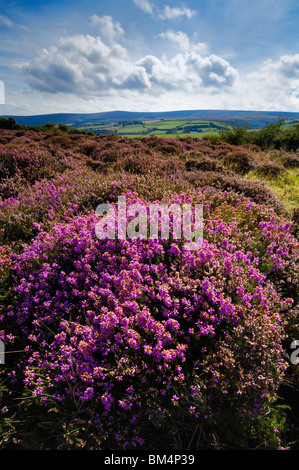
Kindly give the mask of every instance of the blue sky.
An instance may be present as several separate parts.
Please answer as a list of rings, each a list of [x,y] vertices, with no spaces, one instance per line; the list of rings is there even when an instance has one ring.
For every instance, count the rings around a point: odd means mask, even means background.
[[[299,111],[299,0],[187,0],[183,3],[179,0],[90,0],[0,1],[0,114],[20,115],[65,112],[97,112],[115,110],[163,111],[182,109],[230,109],[288,111]],[[5,96],[1,98],[5,88]]]

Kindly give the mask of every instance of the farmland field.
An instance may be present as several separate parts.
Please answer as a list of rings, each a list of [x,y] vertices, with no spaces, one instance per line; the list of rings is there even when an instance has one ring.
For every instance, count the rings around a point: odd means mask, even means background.
[[[76,127],[87,132],[92,132],[98,134],[112,134],[126,136],[134,136],[155,135],[159,136],[164,135],[170,137],[174,137],[191,135],[194,137],[201,137],[211,135],[218,135],[219,130],[224,130],[227,126],[226,124],[216,121],[212,121],[193,119],[175,119],[160,119],[133,121],[135,120],[128,121],[124,120],[107,122],[97,121],[84,122],[82,125],[74,124],[74,127]],[[72,128],[72,125],[68,127]]]
[[[279,127],[270,127],[258,135],[260,146],[253,142],[236,145],[228,141],[203,137],[210,133],[216,137],[223,127],[222,122],[191,119],[161,120],[136,122],[89,122],[84,131],[106,131],[107,135],[72,132],[72,128],[54,127],[51,132],[34,129],[0,129],[0,340],[4,350],[0,367],[0,449],[93,450],[165,449],[214,450],[264,450],[299,449],[298,309],[298,229],[299,197],[298,186],[299,154],[296,133],[283,133]],[[141,233],[141,219],[134,220],[130,210],[135,207],[147,216],[156,204],[181,209],[186,206],[203,208],[202,244],[188,251],[184,238],[175,237],[175,216],[169,216],[169,236],[150,237],[149,226]],[[115,215],[112,236],[100,237],[96,229],[102,220],[99,207]],[[125,218],[127,235],[133,224],[136,237],[120,236],[121,217]],[[227,140],[253,138],[232,130],[226,134]],[[126,199],[125,213],[120,211],[119,196]],[[184,219],[179,218],[179,228],[184,229]]]

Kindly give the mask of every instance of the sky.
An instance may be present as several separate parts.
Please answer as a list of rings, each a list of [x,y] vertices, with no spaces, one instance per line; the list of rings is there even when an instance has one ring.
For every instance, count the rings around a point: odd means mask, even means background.
[[[293,0],[172,0],[50,0],[42,1],[0,0],[0,115],[27,115],[57,113],[88,113],[118,110],[133,111],[163,111],[204,109],[275,111],[299,111],[299,0]]]

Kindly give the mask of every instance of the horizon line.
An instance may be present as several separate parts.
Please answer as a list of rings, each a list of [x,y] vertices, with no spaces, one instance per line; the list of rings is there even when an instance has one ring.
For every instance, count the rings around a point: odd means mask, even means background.
[[[239,109],[232,109],[228,108],[222,109],[211,108],[199,109],[200,108],[192,109],[187,109],[178,109],[162,111],[129,111],[124,109],[120,109],[105,111],[79,112],[56,112],[48,113],[26,114],[0,114],[0,117],[8,118],[11,117],[31,117],[42,116],[65,115],[73,115],[110,114],[117,113],[140,114],[167,114],[171,113],[198,112],[235,112],[240,113],[242,112],[247,113],[270,114],[298,114],[299,116],[299,111],[271,110]]]

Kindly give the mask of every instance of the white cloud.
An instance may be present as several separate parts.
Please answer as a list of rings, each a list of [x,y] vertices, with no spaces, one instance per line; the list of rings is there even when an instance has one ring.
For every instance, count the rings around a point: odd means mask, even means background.
[[[121,109],[131,111],[157,111],[193,109],[232,109],[278,111],[298,111],[299,101],[299,80],[294,69],[290,76],[286,75],[287,65],[292,62],[296,71],[296,59],[291,55],[288,60],[280,58],[276,61],[268,61],[256,66],[255,71],[244,75],[240,74],[221,58],[216,56],[202,57],[199,54],[189,52],[178,54],[169,59],[157,57],[153,55],[144,57],[136,64],[130,61],[126,64],[127,76],[126,82],[115,73],[114,86],[110,75],[110,87],[106,86],[88,89],[88,83],[94,84],[95,77],[86,75],[86,86],[81,93],[70,83],[67,92],[46,93],[44,87],[27,89],[23,92],[6,88],[6,104],[1,106],[1,114],[40,114],[60,112],[97,112]],[[117,79],[121,80],[117,85]]]
[[[57,44],[48,49],[43,49],[34,60],[15,66],[16,70],[20,73],[23,78],[33,89],[53,93],[61,92],[77,94],[83,93],[88,95],[97,93],[102,94],[111,89],[128,88],[132,87],[138,89],[150,86],[145,70],[131,62],[127,52],[120,44],[114,43],[110,45],[105,44],[100,37],[95,37],[83,34],[60,38]]]
[[[203,92],[208,93],[220,88],[232,87],[234,83],[238,78],[238,72],[226,61],[220,57],[213,55],[208,57],[204,57],[193,51],[178,54],[169,60],[165,58],[161,60],[154,56],[147,56],[136,63],[144,68],[151,83],[151,87],[153,91],[157,90],[184,90],[189,93]]]
[[[190,48],[190,42],[187,34],[180,31],[176,32],[169,30],[168,31],[161,33],[160,36],[163,40],[164,39],[174,42],[179,48],[180,49],[184,51],[188,51]]]
[[[145,12],[153,15],[154,14],[153,10],[153,6],[150,2],[149,0],[133,0],[136,6],[137,6],[143,10]]]
[[[119,22],[114,22],[111,16],[106,15],[108,16],[99,17],[99,16],[95,14],[90,17],[91,24],[98,27],[103,36],[110,40],[114,41],[114,40],[118,39],[124,35],[124,31]]]
[[[20,63],[14,67],[27,85],[26,96],[19,98],[17,92],[7,91],[6,106],[18,106],[18,102],[22,103],[27,110],[35,103],[39,108],[48,102],[53,112],[74,111],[125,109],[154,110],[208,108],[215,109],[298,110],[299,100],[299,54],[281,56],[276,60],[269,60],[257,65],[250,73],[243,74],[222,57],[208,52],[207,44],[201,43],[194,43],[185,32],[168,30],[159,35],[176,48],[168,55],[140,55],[140,59],[136,61],[121,42],[124,32],[121,25],[108,16],[100,17],[94,14],[90,19],[91,23],[100,30],[101,36],[82,34],[64,36],[49,48],[41,50],[33,60]]]
[[[241,91],[249,96],[258,103],[258,100],[269,109],[279,110],[288,109],[298,111],[299,99],[299,54],[293,55],[284,55],[276,60],[269,59],[264,62],[254,71],[247,74],[242,80]]]
[[[289,80],[299,78],[299,54],[293,55],[282,55],[278,61],[274,61],[270,60],[265,63],[265,66],[274,71],[280,76],[285,77]]]
[[[187,35],[181,32],[175,33],[170,31],[165,33],[165,37],[176,43],[182,41],[181,51],[169,59],[165,57],[161,59],[152,55],[144,57],[136,62],[131,58],[127,50],[118,42],[104,42],[102,37],[80,34],[72,36],[64,36],[58,40],[56,44],[48,49],[43,49],[33,60],[14,66],[24,81],[34,89],[50,93],[62,93],[93,95],[102,96],[114,90],[135,90],[142,93],[150,91],[154,93],[170,89],[185,89],[191,92],[204,88],[206,90],[224,87],[231,87],[238,75],[237,71],[225,60],[215,55],[205,57],[197,51],[204,48],[199,44],[192,47]],[[113,22],[111,17],[100,17],[94,16],[91,21],[104,27],[110,39],[115,37],[123,31]]]
[[[155,9],[155,6],[148,0],[133,0],[136,6],[142,9],[144,12],[163,20],[173,20],[182,17],[192,18],[196,13],[196,11],[192,10],[184,5],[177,7],[170,7],[169,5],[165,5],[163,9]]]
[[[160,37],[163,39],[173,42],[180,50],[185,51],[191,51],[191,50],[199,53],[203,55],[208,53],[208,47],[205,43],[199,42],[195,44],[191,42],[190,42],[189,38],[187,34],[181,31],[177,31],[177,32],[170,30],[167,31],[162,33],[161,32]]]
[[[180,17],[186,16],[188,18],[192,18],[196,13],[195,11],[188,8],[184,6],[180,7],[171,7],[167,5],[164,8],[163,13],[159,14],[159,18],[164,19],[176,19]]]
[[[10,28],[13,28],[15,25],[15,23],[6,16],[2,15],[0,15],[0,24],[2,24]]]
[[[19,24],[16,23],[5,15],[0,15],[0,25],[2,24],[8,28],[13,29],[18,28],[27,31],[29,31],[29,28],[26,26]]]

